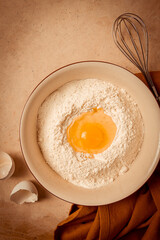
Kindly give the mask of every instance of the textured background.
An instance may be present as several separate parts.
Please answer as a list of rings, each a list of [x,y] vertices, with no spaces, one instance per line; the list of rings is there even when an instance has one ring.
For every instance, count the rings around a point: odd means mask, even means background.
[[[29,95],[36,85],[47,75],[56,69],[62,66],[76,61],[87,60],[101,60],[115,63],[128,69],[135,73],[137,71],[133,65],[127,60],[115,46],[113,41],[111,32],[114,19],[119,15],[125,12],[132,12],[141,16],[146,23],[149,33],[150,44],[149,65],[149,70],[160,70],[160,56],[159,52],[160,46],[160,0],[150,0],[85,0],[0,0],[0,107],[0,148],[4,151],[10,153],[15,160],[16,166],[16,170],[12,178],[0,182],[0,240],[39,240],[43,239],[48,240],[53,239],[53,231],[59,221],[63,219],[67,216],[70,204],[63,201],[53,196],[43,189],[35,180],[27,168],[21,153],[19,141],[19,123],[22,110],[25,103]],[[16,183],[27,179],[33,181],[36,185],[39,191],[39,201],[34,204],[25,204],[21,206],[10,202],[9,195]]]

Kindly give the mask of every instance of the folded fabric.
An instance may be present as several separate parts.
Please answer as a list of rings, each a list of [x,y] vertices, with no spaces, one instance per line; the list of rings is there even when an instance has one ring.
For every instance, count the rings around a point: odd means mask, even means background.
[[[148,181],[138,191],[126,198],[122,200],[108,205],[91,207],[86,206],[72,205],[69,215],[67,219],[58,224],[57,228],[55,231],[55,240],[110,240],[114,239],[129,240],[160,240],[160,162],[155,171]],[[151,75],[154,81],[159,92],[160,90],[160,72],[152,72]],[[141,80],[145,82],[145,81],[141,74],[136,74]]]

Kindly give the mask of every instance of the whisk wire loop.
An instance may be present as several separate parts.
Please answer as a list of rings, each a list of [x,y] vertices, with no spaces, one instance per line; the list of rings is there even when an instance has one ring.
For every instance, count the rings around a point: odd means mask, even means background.
[[[131,26],[132,26],[136,33],[138,37],[140,45],[140,47],[143,59],[142,62],[140,56],[138,52],[138,49],[134,40],[132,36],[131,32],[128,27],[125,21],[124,19],[124,21],[125,27],[126,25],[127,32],[128,32],[134,48],[136,52],[136,54],[138,58],[140,64],[142,68],[145,67],[146,67],[145,61],[144,52],[142,44],[140,37],[138,33],[138,31],[135,25],[128,19],[127,18],[127,22],[129,22]]]

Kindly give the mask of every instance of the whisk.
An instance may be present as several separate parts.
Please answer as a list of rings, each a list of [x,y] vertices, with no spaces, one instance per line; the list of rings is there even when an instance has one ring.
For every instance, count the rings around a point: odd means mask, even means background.
[[[147,82],[152,92],[160,106],[160,97],[153,82],[148,70],[148,34],[146,27],[143,21],[140,17],[135,14],[130,13],[126,13],[121,15],[115,20],[115,21],[113,25],[113,32],[112,30],[114,42],[117,46],[126,57],[141,71]]]

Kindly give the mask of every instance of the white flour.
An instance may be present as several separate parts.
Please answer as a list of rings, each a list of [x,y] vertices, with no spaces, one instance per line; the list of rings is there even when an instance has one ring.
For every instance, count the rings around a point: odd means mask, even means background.
[[[74,184],[88,188],[93,188],[105,185],[115,180],[120,175],[128,171],[132,163],[140,150],[143,140],[143,121],[140,112],[136,103],[126,91],[102,80],[92,79],[85,79],[87,80],[73,81],[63,86],[49,96],[48,96],[39,109],[37,123],[38,142],[46,162],[61,176],[68,181]],[[66,130],[74,118],[84,112],[91,111],[94,107],[103,108],[104,112],[112,118],[116,125],[117,129],[116,135],[110,147],[102,153],[94,154],[94,158],[88,158],[89,154],[75,152],[68,142]]]

